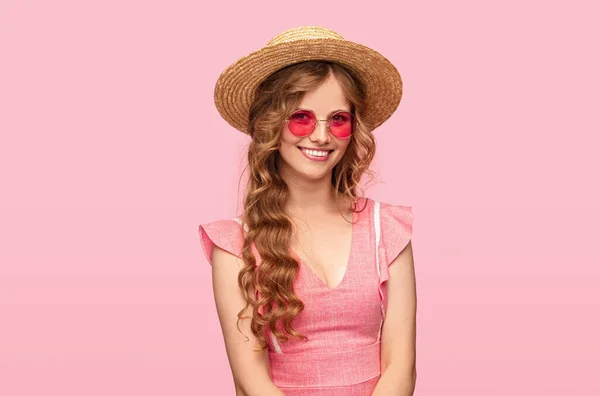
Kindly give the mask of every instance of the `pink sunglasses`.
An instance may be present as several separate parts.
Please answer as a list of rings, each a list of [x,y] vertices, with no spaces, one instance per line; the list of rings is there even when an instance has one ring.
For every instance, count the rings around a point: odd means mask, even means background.
[[[339,111],[335,113],[327,120],[318,120],[315,114],[311,110],[301,109],[291,114],[285,121],[288,123],[288,128],[293,135],[300,137],[309,136],[314,130],[318,121],[326,121],[329,132],[336,137],[341,139],[345,139],[350,137],[354,131],[357,123],[353,114],[347,111]]]

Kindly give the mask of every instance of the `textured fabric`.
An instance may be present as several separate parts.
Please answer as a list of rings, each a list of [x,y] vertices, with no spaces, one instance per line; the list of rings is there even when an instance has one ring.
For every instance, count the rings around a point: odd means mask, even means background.
[[[378,253],[379,254],[380,278],[380,285],[384,298],[383,304],[384,316],[387,306],[385,298],[387,294],[385,281],[389,280],[389,266],[407,245],[412,235],[413,216],[412,207],[403,206],[381,203],[381,242]]]
[[[291,338],[286,342],[278,342],[272,334],[268,331],[268,351],[273,382],[287,395],[359,396],[370,395],[380,376],[380,333],[385,311],[385,282],[389,277],[388,266],[406,246],[411,238],[413,217],[411,207],[380,203],[378,212],[374,201],[364,197],[359,203],[359,209],[366,203],[364,211],[353,215],[351,251],[345,275],[337,288],[329,288],[315,272],[300,261],[299,271],[293,288],[305,305],[305,309],[295,318],[293,325],[296,330],[307,337],[307,341]],[[243,233],[240,224],[234,220],[220,220],[199,226],[203,249],[210,264],[212,248],[215,244],[236,255],[241,255]],[[376,249],[375,215],[379,212],[379,248]]]
[[[199,226],[200,238],[205,256],[208,262],[212,265],[212,249],[215,244],[224,250],[236,256],[241,257],[243,242],[243,235],[241,225],[236,221],[232,219],[226,219],[224,220],[219,220],[211,223],[205,224]]]

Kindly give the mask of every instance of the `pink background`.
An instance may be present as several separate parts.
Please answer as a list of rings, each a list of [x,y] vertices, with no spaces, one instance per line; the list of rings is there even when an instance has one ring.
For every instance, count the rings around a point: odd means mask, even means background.
[[[233,395],[233,385],[212,296],[210,269],[202,253],[197,232],[198,223],[231,216],[236,213],[240,171],[249,139],[222,121],[211,99],[218,74],[239,57],[260,47],[282,30],[301,25],[321,25],[384,53],[400,70],[406,87],[398,112],[375,132],[379,147],[374,165],[378,180],[366,192],[374,198],[415,208],[414,245],[418,287],[418,383],[415,395],[600,395],[599,250],[599,78],[597,2],[499,1],[368,1],[366,5],[320,1],[285,2],[99,1],[1,1],[0,6],[0,332],[0,395]]]

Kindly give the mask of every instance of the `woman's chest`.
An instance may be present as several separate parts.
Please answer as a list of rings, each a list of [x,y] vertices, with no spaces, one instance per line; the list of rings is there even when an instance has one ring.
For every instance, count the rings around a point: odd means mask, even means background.
[[[351,223],[339,219],[336,224],[325,222],[320,226],[314,226],[302,225],[298,226],[291,249],[300,265],[321,281],[326,288],[333,289],[340,285],[346,274],[353,254],[353,246],[356,242],[356,230],[359,224],[352,224],[357,220],[354,215]]]
[[[336,288],[330,288],[308,268],[301,266],[294,286],[296,294],[304,302],[304,310],[294,319],[294,327],[300,332],[314,339],[329,338],[333,336],[347,340],[362,340],[366,343],[373,342],[377,337],[382,318],[381,307],[381,297],[379,291],[379,277],[374,258],[375,250],[366,244],[355,250],[349,260],[344,278]]]

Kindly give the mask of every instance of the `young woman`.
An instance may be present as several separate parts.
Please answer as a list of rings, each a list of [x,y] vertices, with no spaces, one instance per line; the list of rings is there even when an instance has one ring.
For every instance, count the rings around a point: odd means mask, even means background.
[[[202,246],[212,268],[215,302],[238,395],[413,395],[416,378],[416,292],[411,240],[413,217],[411,207],[377,202],[361,195],[361,178],[367,174],[375,152],[374,129],[390,117],[399,104],[403,86],[398,71],[386,58],[370,48],[345,40],[332,30],[316,27],[301,27],[282,32],[261,49],[238,60],[222,73],[215,88],[215,103],[222,117],[232,126],[251,137],[248,153],[249,176],[242,215],[236,217],[199,225]]]

